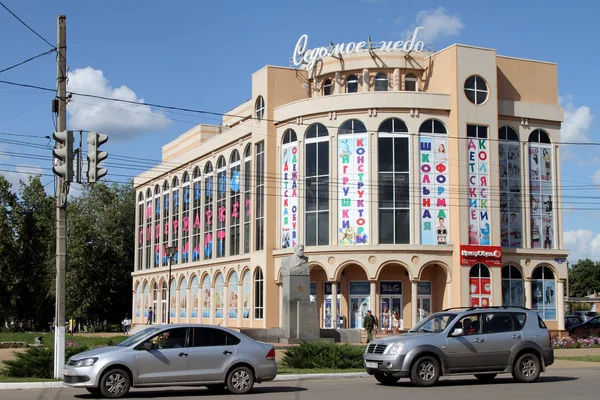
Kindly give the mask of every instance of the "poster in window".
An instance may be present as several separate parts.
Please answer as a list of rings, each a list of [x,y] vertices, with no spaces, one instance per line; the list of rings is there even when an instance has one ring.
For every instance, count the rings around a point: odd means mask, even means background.
[[[140,317],[141,315],[141,292],[138,283],[136,291],[136,317]]]
[[[481,278],[481,294],[486,295],[490,295],[491,293],[491,279],[489,278]]]
[[[557,319],[556,314],[556,309],[545,309],[543,319],[548,320],[555,320]]]
[[[524,294],[523,281],[521,280],[513,279],[510,281],[511,287],[511,306],[517,306],[524,307]]]
[[[192,279],[191,288],[191,300],[192,304],[191,311],[191,317],[193,318],[197,318],[198,316],[199,298],[199,292],[198,279],[199,278],[195,277]]]
[[[208,278],[207,277],[204,281],[202,291],[202,300],[203,304],[202,313],[202,318],[210,318],[211,304],[211,293],[210,282]]]
[[[181,281],[180,286],[180,317],[182,318],[186,318],[187,314],[187,281],[185,278]]]
[[[542,280],[532,280],[532,308],[535,309],[541,309],[543,308],[544,298],[544,291],[543,284]]]
[[[176,290],[176,283],[174,280],[171,282],[170,299],[170,316],[171,318],[175,318],[176,314],[177,301]]]
[[[501,226],[501,246],[510,248],[522,247],[521,212],[522,207],[521,188],[520,154],[518,142],[502,142],[499,144],[500,154],[500,185],[501,189],[500,198]]]
[[[482,297],[481,300],[481,307],[488,307],[490,305],[489,300],[490,300],[489,297]]]
[[[490,195],[489,166],[488,139],[479,139],[467,137],[468,155],[468,180],[469,184],[468,189],[469,194],[468,227],[469,244],[482,245],[490,245],[491,222],[490,215],[491,202]]]
[[[555,281],[552,281],[544,280],[544,308],[549,307],[554,307],[556,306],[555,297]]]
[[[481,283],[479,278],[470,278],[470,294],[474,294],[476,295],[481,294],[480,283]]]
[[[381,298],[380,309],[380,318],[379,316],[380,327],[383,329],[391,329],[390,310],[389,298]]]
[[[282,147],[282,195],[281,199],[282,203],[281,235],[281,248],[295,248],[298,240],[298,173],[298,142],[284,144]]]
[[[248,270],[244,275],[243,282],[243,318],[245,319],[249,318],[250,304],[250,284],[251,286],[250,278],[250,274]]]
[[[480,305],[480,299],[477,297],[472,297],[471,300],[471,307],[479,307]]]
[[[510,279],[503,279],[502,282],[502,305],[505,306],[510,306],[511,304],[511,285]]]

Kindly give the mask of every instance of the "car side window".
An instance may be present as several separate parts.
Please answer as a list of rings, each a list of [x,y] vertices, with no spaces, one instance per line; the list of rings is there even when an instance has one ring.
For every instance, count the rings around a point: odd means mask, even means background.
[[[589,324],[592,325],[596,326],[600,326],[600,318],[598,317],[595,318],[591,320],[590,320]]]
[[[527,315],[524,313],[513,313],[515,325],[515,330],[521,330],[525,326],[526,318],[527,320]]]
[[[236,345],[240,343],[239,339],[233,335],[223,330],[214,328],[194,328],[193,339],[193,347],[206,347],[219,346]]]
[[[486,313],[485,317],[484,328],[484,333],[498,333],[514,331],[515,330],[514,321],[510,313]]]
[[[481,333],[481,314],[472,314],[467,316],[460,319],[455,325],[453,329],[459,328],[463,330],[463,336],[473,335]]]
[[[148,339],[144,342],[143,349],[147,344],[151,344],[150,345],[149,349],[160,349],[181,348],[186,347],[187,328],[176,328],[174,329],[166,330]]]

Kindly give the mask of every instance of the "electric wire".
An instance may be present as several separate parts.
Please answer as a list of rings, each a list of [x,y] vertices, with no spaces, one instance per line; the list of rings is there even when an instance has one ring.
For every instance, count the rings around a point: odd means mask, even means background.
[[[26,60],[6,68],[0,70],[0,73],[2,73],[10,70],[17,67],[25,64],[38,58],[56,51],[56,49],[52,49],[48,51],[37,55]]]
[[[4,3],[0,1],[0,5],[7,11],[22,24],[42,40],[54,49],[56,49],[57,48],[32,28],[26,23],[7,7]]]

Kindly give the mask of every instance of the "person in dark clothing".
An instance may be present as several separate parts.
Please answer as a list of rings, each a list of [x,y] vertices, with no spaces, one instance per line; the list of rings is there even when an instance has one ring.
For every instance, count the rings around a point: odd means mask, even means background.
[[[364,319],[363,324],[363,328],[366,329],[367,333],[367,343],[368,343],[373,340],[372,333],[374,328],[377,327],[377,322],[374,316],[372,315],[371,310],[368,310],[366,317]]]

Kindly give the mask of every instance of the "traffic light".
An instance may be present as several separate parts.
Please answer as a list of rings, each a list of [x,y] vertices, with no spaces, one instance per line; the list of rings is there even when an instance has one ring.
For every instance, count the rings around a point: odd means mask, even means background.
[[[55,164],[53,167],[53,172],[65,182],[72,182],[73,178],[73,131],[61,131],[59,132],[54,132],[53,137],[56,142],[55,147],[53,150],[53,155],[58,161],[55,160]]]
[[[96,182],[107,174],[107,168],[99,168],[99,164],[108,157],[108,153],[103,151],[99,151],[100,146],[108,141],[108,135],[104,134],[99,134],[95,132],[89,132],[87,141],[88,145],[88,151],[87,156],[88,166],[87,175],[89,184]]]

